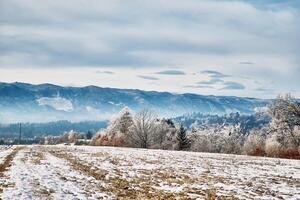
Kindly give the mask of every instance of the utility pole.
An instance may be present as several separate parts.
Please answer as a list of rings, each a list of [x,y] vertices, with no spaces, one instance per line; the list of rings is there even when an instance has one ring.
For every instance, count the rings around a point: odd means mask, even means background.
[[[20,146],[21,142],[21,136],[22,132],[20,131],[22,131],[21,127],[22,129],[21,124],[20,122],[19,125],[19,141],[18,142]]]

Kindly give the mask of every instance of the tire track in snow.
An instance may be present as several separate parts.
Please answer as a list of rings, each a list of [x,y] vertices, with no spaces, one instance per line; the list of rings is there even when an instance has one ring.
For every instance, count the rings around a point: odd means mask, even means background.
[[[218,154],[156,150],[152,150],[110,147],[72,146],[44,146],[50,151],[55,153],[60,157],[69,161],[72,166],[78,163],[84,165],[84,169],[107,172],[104,181],[108,185],[108,189],[120,199],[144,199],[138,194],[161,196],[167,193],[173,194],[178,199],[186,199],[184,195],[189,195],[188,199],[204,199],[208,196],[213,194],[219,199],[232,199],[236,198],[245,199],[289,199],[293,200],[300,199],[299,180],[299,161],[282,159]],[[160,198],[163,199],[172,199],[169,195],[168,198]],[[162,190],[162,195],[157,194]],[[130,192],[133,187],[134,191]],[[182,198],[178,196],[182,194]]]
[[[48,146],[49,152],[54,155],[69,162],[74,169],[82,172],[97,179],[105,182],[105,187],[101,190],[105,191],[119,199],[168,199],[172,200],[179,199],[190,199],[187,194],[181,192],[175,193],[166,192],[162,190],[158,190],[150,185],[151,179],[151,175],[144,177],[145,178],[139,177],[140,178],[130,180],[123,176],[123,172],[117,169],[113,169],[115,175],[111,176],[108,171],[101,168],[101,166],[95,166],[95,163],[92,163],[86,160],[81,160],[78,156],[92,156],[83,154],[79,155],[70,154],[69,149],[53,147]],[[119,158],[113,158],[110,154],[101,155],[104,160],[114,163],[114,165],[118,165]],[[169,174],[161,175],[169,178]],[[205,196],[205,193],[201,194]],[[155,172],[158,173],[158,171]]]
[[[12,164],[12,162],[13,160],[16,155],[23,147],[16,147],[5,157],[2,163],[0,163],[0,194],[2,194],[4,189],[10,185],[7,182],[7,176],[5,174],[6,171],[8,171]],[[12,149],[10,149],[6,151],[10,151]]]
[[[36,146],[31,146],[19,152],[12,163],[11,170],[6,174],[10,177],[10,181],[14,183],[14,187],[10,187],[5,189],[2,196],[3,199],[11,199],[11,197],[15,197],[17,199],[109,199],[108,196],[88,186],[91,185],[100,184],[94,178],[86,176],[72,169],[67,162],[54,156],[47,152],[43,148]]]
[[[3,175],[4,172],[8,170],[8,169],[11,165],[11,163],[13,159],[20,149],[22,149],[22,147],[18,147],[14,149],[13,150],[13,151],[6,156],[3,163],[0,163],[0,176]]]

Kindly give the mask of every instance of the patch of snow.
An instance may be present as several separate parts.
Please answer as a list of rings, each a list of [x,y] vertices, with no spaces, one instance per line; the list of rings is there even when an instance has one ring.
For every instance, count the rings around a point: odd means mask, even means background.
[[[4,160],[6,157],[7,156],[11,153],[13,149],[12,146],[6,145],[0,145],[0,165],[3,161],[4,163]]]
[[[98,112],[99,110],[91,106],[86,106],[86,110],[89,112]]]
[[[160,183],[159,186],[154,186],[152,187],[159,190],[163,190],[167,192],[176,193],[182,192],[182,191],[184,187],[179,185],[174,184],[170,185],[166,183]]]
[[[44,106],[46,105],[51,107],[55,109],[60,111],[64,111],[69,112],[73,110],[73,105],[71,101],[67,99],[60,97],[43,97],[36,100],[40,106]]]
[[[116,103],[112,101],[108,101],[108,103],[112,105],[119,106],[124,105],[124,104],[120,102],[118,103]]]

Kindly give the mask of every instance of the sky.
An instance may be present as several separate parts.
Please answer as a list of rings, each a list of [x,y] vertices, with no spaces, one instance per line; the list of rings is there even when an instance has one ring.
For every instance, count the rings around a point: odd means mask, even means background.
[[[300,98],[300,0],[253,0],[249,1],[215,0],[133,0],[129,1],[119,0],[66,0],[62,1],[42,0],[0,0],[0,82],[52,83],[67,86],[79,86],[94,85],[102,87],[127,88],[185,93],[194,93],[208,95],[242,96],[262,98],[275,98],[278,94],[289,93]]]

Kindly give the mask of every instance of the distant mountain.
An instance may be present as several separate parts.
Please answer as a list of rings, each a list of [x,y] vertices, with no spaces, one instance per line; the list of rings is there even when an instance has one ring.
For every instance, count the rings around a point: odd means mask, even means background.
[[[257,109],[261,108],[267,105],[271,101],[252,98],[245,98],[229,96],[207,96],[187,93],[185,94],[177,94],[166,92],[146,91],[131,89],[126,89],[104,88],[94,86],[80,87],[65,87],[49,84],[34,85],[25,83],[0,83],[0,123],[27,122],[45,122],[61,120],[81,121],[86,120],[103,120],[108,119],[114,114],[119,112],[125,105],[136,111],[145,108],[149,108],[153,110],[162,117],[173,117],[190,113],[217,114],[222,114],[236,112],[247,114],[253,113]]]

